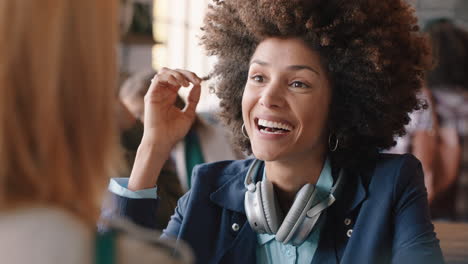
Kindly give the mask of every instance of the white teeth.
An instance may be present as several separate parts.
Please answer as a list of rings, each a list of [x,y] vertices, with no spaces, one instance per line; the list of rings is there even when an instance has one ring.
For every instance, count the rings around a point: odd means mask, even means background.
[[[285,133],[280,131],[272,132],[268,131],[264,129],[261,130],[261,131],[266,134],[282,134]]]
[[[259,119],[258,121],[258,125],[271,128],[277,128],[289,131],[293,130],[292,129],[292,127],[286,124],[278,122],[270,121],[262,119]],[[271,133],[273,133],[272,131]]]

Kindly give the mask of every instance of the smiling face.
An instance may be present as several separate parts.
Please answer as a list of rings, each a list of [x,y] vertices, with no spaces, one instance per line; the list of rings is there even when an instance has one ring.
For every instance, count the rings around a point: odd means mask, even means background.
[[[327,122],[331,95],[331,89],[327,74],[320,62],[319,54],[308,47],[302,40],[294,38],[268,38],[260,43],[252,57],[247,80],[242,100],[243,120],[251,143],[253,154],[259,159],[267,161],[274,161],[299,160],[324,156],[326,152],[328,136]]]

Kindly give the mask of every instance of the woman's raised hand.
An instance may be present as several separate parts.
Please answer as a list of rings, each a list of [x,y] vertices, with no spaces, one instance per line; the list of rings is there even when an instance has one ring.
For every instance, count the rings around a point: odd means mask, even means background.
[[[165,147],[171,149],[173,145],[183,138],[187,133],[194,121],[196,116],[195,110],[199,101],[201,89],[200,87],[201,79],[194,73],[186,70],[162,68],[159,73],[154,76],[152,83],[145,97],[144,132],[143,141],[147,142],[156,143],[161,147]],[[189,93],[186,106],[182,110],[175,106],[175,103],[180,87],[189,87],[191,82],[194,86]]]
[[[154,187],[158,180],[160,172],[174,145],[186,135],[194,121],[196,116],[195,110],[200,98],[201,88],[200,86],[201,80],[197,75],[189,71],[183,70],[175,70],[163,68],[153,79],[150,87],[144,99],[145,103],[144,118],[144,133],[141,144],[138,149],[134,164],[128,184],[128,188],[135,191]],[[178,91],[182,86],[187,87],[192,83],[193,87],[189,93],[187,103],[184,109],[180,109],[175,106]]]

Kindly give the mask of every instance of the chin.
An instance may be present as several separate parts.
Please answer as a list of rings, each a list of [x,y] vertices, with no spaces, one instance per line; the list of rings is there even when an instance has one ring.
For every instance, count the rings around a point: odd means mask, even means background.
[[[280,157],[281,156],[279,151],[276,151],[264,149],[257,149],[253,148],[253,153],[255,157],[256,158],[260,160],[267,161],[274,161],[279,159]]]

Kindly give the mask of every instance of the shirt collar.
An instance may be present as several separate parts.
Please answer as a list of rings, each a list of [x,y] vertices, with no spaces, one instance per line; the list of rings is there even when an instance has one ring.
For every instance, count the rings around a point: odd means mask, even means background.
[[[326,198],[329,194],[332,188],[333,184],[333,179],[331,166],[329,158],[327,158],[321,172],[318,180],[316,184],[316,188],[319,192],[320,199],[319,200]]]
[[[264,245],[273,240],[274,238],[275,240],[275,235],[267,234],[257,234],[257,241],[259,245]]]

